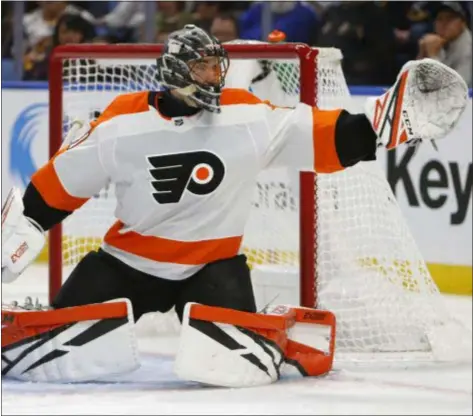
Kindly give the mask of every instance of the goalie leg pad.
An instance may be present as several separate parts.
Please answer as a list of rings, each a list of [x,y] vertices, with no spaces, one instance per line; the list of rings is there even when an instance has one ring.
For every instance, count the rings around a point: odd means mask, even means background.
[[[47,382],[73,382],[97,380],[107,376],[123,374],[137,369],[140,365],[131,304],[126,298],[102,304],[96,304],[53,310],[40,311],[8,310],[2,309],[2,376],[24,381]]]
[[[230,309],[188,303],[185,308],[179,348],[175,364],[175,373],[183,379],[227,387],[244,387],[268,384],[277,381],[282,373],[306,376],[318,376],[326,374],[332,369],[335,347],[336,328],[334,315],[328,311],[279,305],[272,307],[268,314],[249,313]]]
[[[334,314],[328,311],[299,307],[290,307],[295,314],[295,323],[288,331],[288,340],[285,355],[286,359],[284,368],[282,370],[283,373],[293,373],[294,367],[301,376],[321,376],[330,372],[332,368],[333,364],[335,350],[336,330],[336,319]]]
[[[187,303],[184,309],[178,352],[176,357],[174,371],[182,379],[199,382],[206,384],[225,387],[246,387],[270,384],[278,380],[280,376],[280,368],[284,361],[284,351],[287,339],[285,335],[285,329],[286,319],[278,316],[269,316],[216,307],[210,307],[193,303]]]

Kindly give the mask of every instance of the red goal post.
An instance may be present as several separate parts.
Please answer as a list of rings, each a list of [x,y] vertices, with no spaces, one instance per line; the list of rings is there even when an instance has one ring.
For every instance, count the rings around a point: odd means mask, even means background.
[[[91,44],[57,46],[50,57],[49,80],[49,156],[53,157],[60,147],[63,139],[63,62],[67,59],[134,59],[156,59],[162,53],[162,45],[148,44],[115,44],[111,45]],[[315,174],[311,172],[300,172],[299,224],[300,232],[299,250],[300,280],[300,304],[304,306],[316,306],[316,254],[315,221],[316,217]],[[286,59],[297,60],[299,65],[300,89],[300,101],[310,105],[317,105],[317,56],[320,50],[301,44],[232,44],[224,46],[229,54],[230,59]],[[60,223],[49,231],[49,295],[51,301],[58,292],[62,284],[63,265],[62,250],[62,227]]]

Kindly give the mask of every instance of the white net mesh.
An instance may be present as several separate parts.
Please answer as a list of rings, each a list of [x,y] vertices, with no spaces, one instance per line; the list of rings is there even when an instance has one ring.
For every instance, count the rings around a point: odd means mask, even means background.
[[[404,65],[402,71],[409,69],[410,75],[408,79],[406,90],[404,97],[406,110],[409,114],[413,131],[420,135],[424,139],[442,139],[457,123],[466,106],[468,98],[468,89],[466,84],[457,72],[435,60],[426,59],[426,60],[411,61]]]
[[[320,307],[335,312],[338,324],[337,358],[341,359],[353,353],[376,353],[377,358],[389,352],[397,352],[403,359],[407,352],[420,352],[431,358],[449,359],[442,348],[448,341],[437,337],[438,331],[454,325],[443,308],[442,300],[400,212],[393,194],[377,162],[368,162],[333,175],[319,175],[316,182],[317,220],[314,230],[316,239],[317,296]],[[281,168],[261,173],[258,179],[253,208],[244,236],[244,246],[250,265],[263,264],[281,268],[299,265],[299,220],[297,175]],[[104,59],[99,60],[73,59],[65,61],[63,101],[65,132],[72,119],[91,120],[95,111],[102,111],[114,96],[124,91],[158,90],[152,60],[137,61]],[[63,222],[63,239],[64,279],[72,267],[90,250],[98,247],[105,232],[114,221],[114,189],[105,189]],[[270,69],[266,78],[250,87],[255,94],[281,105],[293,105],[299,101],[300,81],[298,60],[257,61],[256,57],[249,60],[232,62],[233,74],[229,72],[229,84],[233,86],[242,82],[248,87],[254,76],[252,70]],[[320,108],[353,108],[340,65],[341,55],[337,49],[322,49],[318,55],[316,100]],[[442,351],[440,356],[434,355],[437,348]],[[246,78],[237,80],[243,73]]]

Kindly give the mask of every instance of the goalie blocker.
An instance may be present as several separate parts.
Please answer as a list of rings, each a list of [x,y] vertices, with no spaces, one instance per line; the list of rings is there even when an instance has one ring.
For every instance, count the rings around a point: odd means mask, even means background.
[[[40,225],[32,219],[25,216],[23,213],[24,208],[21,194],[18,188],[12,188],[9,193],[5,202],[2,208],[2,253],[1,260],[2,266],[1,273],[2,283],[9,283],[15,280],[25,269],[40,253],[45,243],[44,233]]]
[[[185,306],[179,346],[175,363],[175,372],[181,379],[226,387],[246,387],[269,384],[278,380],[284,371],[306,376],[317,376],[325,374],[332,369],[335,341],[335,316],[329,312],[283,306],[276,306],[267,314],[258,314],[217,307],[206,306],[188,302]],[[15,308],[10,310],[2,308],[2,375],[23,381],[64,382],[93,381],[109,376],[124,374],[136,370],[140,364],[131,305],[128,300],[116,300],[106,303],[43,311],[28,311]]]

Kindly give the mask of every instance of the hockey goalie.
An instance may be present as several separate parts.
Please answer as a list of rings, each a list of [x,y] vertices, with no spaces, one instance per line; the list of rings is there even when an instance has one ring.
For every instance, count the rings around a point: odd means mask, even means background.
[[[146,91],[120,95],[89,125],[72,130],[59,152],[34,174],[23,195],[13,188],[2,210],[2,283],[12,282],[33,262],[45,244],[44,233],[73,213],[102,188],[113,183],[116,194],[115,224],[107,231],[100,249],[88,253],[76,266],[48,309],[27,310],[17,307],[2,310],[2,374],[21,380],[64,382],[94,380],[135,370],[140,364],[133,325],[146,313],[175,309],[182,324],[175,366],[178,377],[216,386],[243,387],[275,383],[287,369],[303,376],[319,376],[331,372],[335,347],[335,316],[329,311],[275,304],[257,313],[248,265],[241,249],[243,230],[249,214],[254,180],[261,170],[278,167],[332,174],[366,160],[375,160],[378,148],[388,149],[443,138],[456,124],[467,103],[467,86],[458,74],[441,63],[427,59],[406,63],[393,86],[380,97],[368,99],[363,113],[353,114],[343,110],[321,110],[299,102],[292,109],[261,100],[245,89],[223,88],[230,63],[224,47],[202,29],[189,25],[169,36],[162,56],[157,59],[157,78],[165,91]]]

